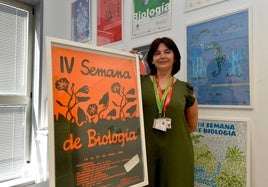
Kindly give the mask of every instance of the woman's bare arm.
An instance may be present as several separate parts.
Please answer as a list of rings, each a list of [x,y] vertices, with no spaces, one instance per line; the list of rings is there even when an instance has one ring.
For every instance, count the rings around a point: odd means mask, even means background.
[[[197,99],[194,95],[195,99],[195,101],[193,105],[192,106],[185,109],[185,114],[186,120],[188,124],[189,129],[191,133],[197,128],[198,118],[198,104]]]

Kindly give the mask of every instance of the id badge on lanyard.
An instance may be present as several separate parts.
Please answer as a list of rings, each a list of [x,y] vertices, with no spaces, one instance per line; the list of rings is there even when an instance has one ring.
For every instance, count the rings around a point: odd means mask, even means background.
[[[167,129],[171,129],[171,118],[163,117],[161,118],[154,119],[153,128],[159,130],[163,131],[167,131]]]
[[[153,124],[153,128],[159,130],[166,132],[168,130],[166,129],[171,129],[171,118],[166,117],[165,114],[167,108],[170,102],[174,82],[174,78],[172,77],[170,78],[167,86],[165,90],[164,89],[164,94],[162,94],[162,91],[158,83],[158,78],[156,75],[156,79],[154,76],[153,81],[153,82],[156,100],[158,108],[159,116],[159,118],[155,119],[154,120]]]

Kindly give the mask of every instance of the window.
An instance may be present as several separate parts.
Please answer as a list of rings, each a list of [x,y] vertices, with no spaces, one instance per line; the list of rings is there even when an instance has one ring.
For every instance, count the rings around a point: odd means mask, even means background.
[[[0,154],[0,182],[6,180],[23,177],[25,167],[29,160],[30,143],[31,116],[31,94],[32,86],[31,82],[32,78],[32,45],[33,23],[32,7],[14,0],[0,0],[0,145],[1,149]]]

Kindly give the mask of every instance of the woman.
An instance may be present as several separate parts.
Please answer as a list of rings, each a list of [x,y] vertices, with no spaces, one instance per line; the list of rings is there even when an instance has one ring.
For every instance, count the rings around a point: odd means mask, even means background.
[[[173,77],[180,69],[180,62],[181,58],[180,53],[174,41],[166,37],[155,39],[152,43],[148,52],[147,61],[151,71],[150,75],[142,76],[141,81],[143,107],[147,156],[149,183],[150,187],[194,187],[194,163],[193,148],[190,133],[196,129],[198,117],[197,99],[193,93],[193,87],[188,83],[179,80]]]

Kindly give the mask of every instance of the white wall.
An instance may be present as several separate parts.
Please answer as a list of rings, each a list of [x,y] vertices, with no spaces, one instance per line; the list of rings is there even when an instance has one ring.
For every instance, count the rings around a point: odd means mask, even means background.
[[[211,6],[186,13],[183,12],[184,1],[180,1],[174,0],[172,8],[172,28],[173,29],[131,40],[131,18],[132,0],[124,0],[124,31],[123,42],[114,45],[106,46],[109,47],[129,51],[131,48],[143,45],[148,44],[156,37],[168,36],[173,38],[178,45],[182,53],[182,69],[178,76],[181,79],[186,80],[186,74],[185,49],[186,45],[185,30],[185,25],[189,23],[207,19],[243,8],[250,7],[252,11],[252,31],[251,65],[253,89],[252,88],[253,100],[253,110],[243,109],[208,109],[200,108],[199,111],[200,116],[222,117],[231,118],[245,118],[252,120],[251,129],[251,187],[268,187],[268,181],[267,173],[268,169],[268,149],[267,151],[268,138],[267,134],[268,130],[267,118],[268,94],[268,72],[267,74],[268,65],[267,61],[268,55],[266,44],[268,41],[267,32],[268,34],[268,13],[267,9],[268,5],[268,1],[262,0],[231,0]],[[44,36],[51,36],[69,40],[71,39],[71,17],[70,13],[72,0],[44,0],[44,28],[43,32]],[[92,43],[96,44],[96,16],[93,16],[92,25],[93,36]],[[46,101],[46,77],[43,76],[44,86],[44,91],[43,100]],[[43,63],[45,72],[46,70],[45,50]],[[93,7],[96,7],[96,0],[93,0]],[[96,15],[96,8],[93,8],[93,15]]]

